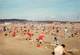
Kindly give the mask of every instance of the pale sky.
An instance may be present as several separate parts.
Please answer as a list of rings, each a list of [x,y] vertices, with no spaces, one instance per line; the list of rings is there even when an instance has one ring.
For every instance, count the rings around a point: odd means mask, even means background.
[[[21,18],[33,20],[71,20],[75,21],[76,20],[80,21],[80,0],[0,0],[0,17],[2,18],[3,16],[4,20],[6,18],[10,18],[8,19],[13,18],[17,18],[21,19]]]

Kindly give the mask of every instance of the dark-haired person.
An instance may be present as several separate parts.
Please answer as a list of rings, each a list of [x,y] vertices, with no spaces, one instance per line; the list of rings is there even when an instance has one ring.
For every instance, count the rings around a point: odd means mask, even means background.
[[[37,43],[37,47],[41,47],[42,43],[44,42],[45,34],[43,31],[42,33],[40,33],[37,39],[38,45]]]
[[[32,40],[32,36],[35,34],[31,31],[33,30],[27,29],[29,30],[24,30],[24,35],[26,36],[26,40]]]
[[[58,44],[56,48],[54,48],[54,53],[53,51],[54,55],[64,55],[65,52],[66,54],[65,45],[63,44],[59,45]]]

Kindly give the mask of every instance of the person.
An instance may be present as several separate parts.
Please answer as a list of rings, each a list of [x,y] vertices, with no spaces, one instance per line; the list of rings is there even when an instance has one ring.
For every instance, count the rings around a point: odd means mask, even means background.
[[[33,31],[32,33],[31,31],[27,33],[29,39],[30,41],[33,35]]]
[[[16,32],[14,31],[11,32],[12,37],[15,37],[16,36]]]
[[[33,40],[31,39],[34,33],[32,31],[28,30],[28,31],[29,32],[25,31],[24,35],[26,35],[26,40]]]
[[[55,47],[60,44],[59,39],[58,39],[56,34],[55,33],[53,41],[55,46]]]
[[[6,30],[6,26],[4,26],[3,29],[4,33]]]
[[[57,55],[65,55],[66,51],[65,49],[65,45],[63,44],[59,45],[58,44],[56,48],[54,48],[54,52],[52,52],[52,54]]]
[[[68,28],[66,26],[64,30],[64,36],[66,40],[68,37]]]
[[[37,47],[41,47],[42,43],[44,42],[45,34],[43,31],[42,34],[41,32],[36,40],[37,40]]]

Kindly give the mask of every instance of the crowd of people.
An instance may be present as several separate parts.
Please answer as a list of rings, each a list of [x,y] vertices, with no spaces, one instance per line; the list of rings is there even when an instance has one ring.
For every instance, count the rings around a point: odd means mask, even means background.
[[[55,37],[57,38],[58,37],[59,38],[60,37],[61,38],[65,37],[66,39],[67,37],[74,37],[77,36],[78,37],[80,35],[80,28],[79,27],[80,27],[79,23],[76,28],[76,24],[71,24],[71,23],[60,23],[60,22],[53,22],[53,23],[25,23],[25,24],[24,23],[3,23],[3,24],[0,24],[0,32],[3,33],[4,36],[9,36],[9,37],[16,37],[16,36],[21,36],[24,37],[25,35],[26,39],[29,39],[30,40],[32,38],[32,36],[35,36],[36,39],[40,38],[40,39],[43,39],[44,37],[42,37],[42,34],[43,36],[48,36],[48,38],[54,39]],[[41,36],[41,37],[40,36]],[[46,37],[45,38],[46,38]]]
[[[52,45],[52,43],[57,44],[61,44],[59,42],[63,39],[61,38],[65,38],[66,40],[66,38],[75,37],[79,37],[80,35],[80,24],[77,23],[77,27],[75,23],[62,23],[58,22],[48,23],[36,23],[32,22],[30,23],[4,23],[0,24],[0,36],[8,37],[6,36],[10,37],[14,37],[12,38],[19,37],[17,38],[22,37],[24,37],[26,41],[27,40],[36,40],[37,44],[37,47],[40,47],[43,43],[44,42],[50,42]]]

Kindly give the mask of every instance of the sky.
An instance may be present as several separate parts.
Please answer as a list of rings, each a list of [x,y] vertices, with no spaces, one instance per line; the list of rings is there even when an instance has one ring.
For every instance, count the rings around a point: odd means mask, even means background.
[[[37,20],[67,20],[80,21],[80,0],[0,0],[0,18],[4,18],[3,19],[7,18],[11,19],[12,18],[16,18],[20,19],[25,18],[23,19]]]

